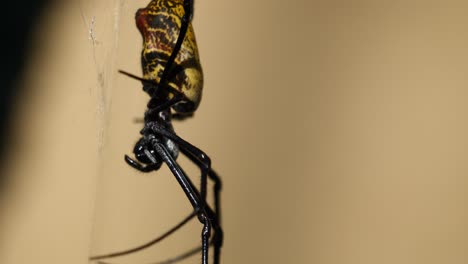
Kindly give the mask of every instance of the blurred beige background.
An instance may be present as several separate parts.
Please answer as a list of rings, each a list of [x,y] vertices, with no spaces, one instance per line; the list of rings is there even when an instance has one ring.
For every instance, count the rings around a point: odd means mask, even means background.
[[[222,199],[225,236],[222,263],[407,264],[468,263],[467,161],[468,143],[468,47],[468,4],[460,1],[229,1],[197,0],[194,24],[206,79],[202,103],[194,118],[174,125],[178,134],[207,152],[224,181]],[[137,8],[146,6],[147,0],[60,1],[48,7],[37,27],[29,64],[21,84],[26,89],[18,101],[10,158],[0,169],[9,179],[7,191],[2,194],[0,204],[0,264],[87,263],[88,256],[128,248],[152,239],[190,212],[189,203],[166,167],[149,175],[135,172],[123,162],[123,154],[131,153],[141,125],[134,120],[142,116],[147,100],[138,82],[117,74],[118,68],[139,74],[140,37],[134,24],[134,14]],[[162,260],[197,244],[201,227],[194,221],[169,240],[135,255],[108,260],[116,264],[142,264]],[[198,171],[182,158],[181,163],[197,181]],[[199,263],[198,255],[182,263]]]

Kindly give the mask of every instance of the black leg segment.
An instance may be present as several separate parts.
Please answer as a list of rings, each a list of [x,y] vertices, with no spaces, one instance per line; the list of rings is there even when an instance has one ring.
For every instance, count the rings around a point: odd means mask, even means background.
[[[162,159],[168,166],[171,171],[176,178],[186,195],[193,207],[198,216],[199,221],[203,224],[202,235],[202,264],[208,264],[208,257],[209,239],[211,232],[211,221],[205,209],[204,203],[199,196],[196,190],[194,190],[190,181],[185,174],[171,156],[165,146],[155,140],[154,145],[155,151],[159,154]]]

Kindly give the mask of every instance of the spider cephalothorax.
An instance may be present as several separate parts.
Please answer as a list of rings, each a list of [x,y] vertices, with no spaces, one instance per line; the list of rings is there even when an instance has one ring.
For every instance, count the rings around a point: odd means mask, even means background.
[[[147,112],[145,116],[145,123],[144,128],[139,132],[142,136],[135,145],[133,152],[137,161],[146,166],[140,166],[138,163],[127,156],[125,156],[125,160],[132,166],[140,170],[150,171],[159,169],[163,162],[154,149],[154,143],[162,143],[166,148],[174,159],[178,158],[179,150],[178,145],[172,140],[166,137],[159,135],[154,132],[154,127],[160,127],[165,130],[172,132],[174,132],[171,120],[171,111],[167,109],[165,110],[150,114]]]

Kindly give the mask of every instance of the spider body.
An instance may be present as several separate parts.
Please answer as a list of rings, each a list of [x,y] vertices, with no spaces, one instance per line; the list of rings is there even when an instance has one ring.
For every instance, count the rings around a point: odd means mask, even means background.
[[[172,109],[175,113],[186,115],[194,112],[200,103],[203,83],[203,78],[193,29],[190,22],[192,15],[193,0],[152,0],[146,8],[139,9],[136,14],[136,24],[143,37],[143,49],[141,55],[143,78],[121,71],[128,76],[141,81],[143,85],[143,89],[151,98],[148,103],[144,118],[144,128],[140,131],[141,137],[135,145],[133,151],[135,160],[125,154],[125,162],[136,170],[147,173],[158,170],[163,164],[167,165],[185,193],[194,210],[189,216],[163,235],[143,245],[127,250],[99,256],[91,257],[92,260],[121,256],[142,250],[162,240],[178,229],[195,216],[203,226],[201,237],[201,247],[183,254],[176,259],[181,259],[200,251],[202,252],[202,264],[208,264],[208,249],[211,243],[214,247],[214,264],[219,264],[220,252],[223,240],[223,234],[220,224],[219,194],[221,187],[221,180],[211,168],[211,160],[204,152],[178,136],[174,131],[172,124]],[[184,155],[199,167],[201,172],[200,190],[198,190],[180,166],[175,161],[180,153]],[[214,210],[206,203],[207,187],[207,179],[214,181]]]

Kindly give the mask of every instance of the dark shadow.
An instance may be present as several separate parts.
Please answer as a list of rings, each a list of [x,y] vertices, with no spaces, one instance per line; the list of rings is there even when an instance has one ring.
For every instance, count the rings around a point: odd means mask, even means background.
[[[36,28],[37,22],[46,6],[51,1],[43,0],[23,0],[19,1],[6,1],[2,2],[2,14],[0,17],[1,38],[0,43],[1,59],[0,84],[1,85],[0,92],[0,167],[6,155],[8,155],[7,148],[7,144],[9,141],[9,128],[12,120],[12,107],[17,99],[16,96],[20,94],[19,87],[16,86],[19,78],[21,78],[23,70],[27,61],[28,51],[33,45],[31,42],[33,30]],[[5,182],[5,176],[0,174],[0,193]]]

